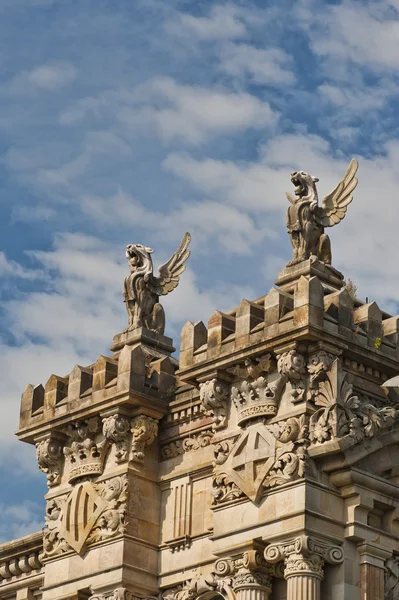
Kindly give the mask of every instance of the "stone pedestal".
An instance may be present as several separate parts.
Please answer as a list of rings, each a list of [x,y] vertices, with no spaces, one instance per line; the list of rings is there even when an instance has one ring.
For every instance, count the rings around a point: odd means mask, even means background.
[[[319,260],[314,255],[310,258],[295,265],[289,266],[279,271],[277,280],[275,281],[275,285],[285,292],[289,293],[293,292],[297,281],[303,276],[309,279],[316,276],[326,290],[333,292],[340,290],[344,285],[344,275],[330,265],[326,264]]]

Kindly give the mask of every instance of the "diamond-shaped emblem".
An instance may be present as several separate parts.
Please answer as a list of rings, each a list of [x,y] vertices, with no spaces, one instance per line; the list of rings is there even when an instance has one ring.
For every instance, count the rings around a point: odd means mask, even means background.
[[[260,495],[262,483],[276,459],[276,442],[275,438],[265,427],[261,422],[250,426],[242,434],[233,447],[227,460],[221,469],[228,474],[231,479],[253,502],[257,502]]]
[[[69,544],[77,553],[81,553],[85,543],[95,523],[108,504],[101,498],[90,482],[86,481],[77,485],[70,494],[64,506],[63,516],[61,530],[61,534]]]

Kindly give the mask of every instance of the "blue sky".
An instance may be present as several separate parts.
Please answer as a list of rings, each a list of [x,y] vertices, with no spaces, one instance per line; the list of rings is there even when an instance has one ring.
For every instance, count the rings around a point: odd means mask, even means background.
[[[27,383],[45,382],[51,373],[68,374],[76,363],[89,364],[108,349],[114,335],[127,325],[121,290],[126,271],[124,248],[127,243],[143,243],[156,249],[155,262],[159,265],[173,252],[186,229],[193,233],[192,256],[179,288],[165,299],[168,332],[176,341],[185,320],[207,320],[215,308],[225,310],[266,293],[292,254],[285,226],[286,190],[290,190],[289,172],[298,168],[319,176],[321,196],[330,191],[341,178],[352,155],[359,159],[359,185],[345,221],[331,232],[334,265],[357,283],[360,297],[369,296],[393,314],[397,311],[399,280],[396,194],[399,171],[399,74],[397,64],[399,32],[399,0],[324,2],[318,0],[233,2],[173,0],[0,0],[0,233],[2,241],[0,259],[1,408],[0,439],[0,541],[12,539],[42,527],[44,476],[37,470],[33,448],[15,441],[21,392]]]

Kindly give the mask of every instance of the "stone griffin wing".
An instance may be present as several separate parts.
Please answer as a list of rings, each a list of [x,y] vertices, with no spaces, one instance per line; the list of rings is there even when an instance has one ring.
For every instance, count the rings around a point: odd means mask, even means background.
[[[159,267],[159,277],[153,277],[150,284],[152,291],[159,296],[168,294],[178,286],[180,276],[186,269],[185,263],[191,253],[189,246],[191,239],[190,233],[186,232],[178,248],[168,261]]]
[[[334,189],[334,190],[325,196],[322,201],[322,206],[315,207],[314,214],[317,222],[324,227],[331,227],[339,223],[346,216],[347,206],[352,202],[352,193],[359,180],[355,177],[358,167],[358,163],[356,159],[352,159],[346,172],[343,178]]]

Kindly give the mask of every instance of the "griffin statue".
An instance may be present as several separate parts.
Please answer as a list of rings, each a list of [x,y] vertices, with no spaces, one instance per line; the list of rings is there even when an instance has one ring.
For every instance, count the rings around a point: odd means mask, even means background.
[[[176,288],[179,283],[179,278],[186,268],[184,264],[190,255],[189,245],[191,238],[190,233],[185,233],[181,243],[176,251],[168,261],[159,267],[159,276],[155,277],[153,273],[153,265],[151,256],[153,250],[140,244],[129,244],[126,248],[126,256],[131,274],[125,278],[123,295],[129,317],[128,328],[124,331],[129,331],[139,328],[144,327],[162,334],[165,328],[165,315],[163,307],[159,302],[159,296],[167,294]]]
[[[331,265],[331,249],[329,237],[324,233],[325,227],[332,227],[341,221],[345,216],[348,204],[352,201],[352,193],[356,186],[358,181],[355,176],[358,168],[358,162],[353,158],[343,178],[333,190],[323,198],[321,207],[318,203],[318,195],[316,187],[318,179],[302,171],[291,173],[291,180],[295,187],[294,191],[296,198],[286,193],[288,199],[291,204],[287,211],[287,227],[293,248],[293,260],[286,266],[292,266],[315,255],[318,259]]]

